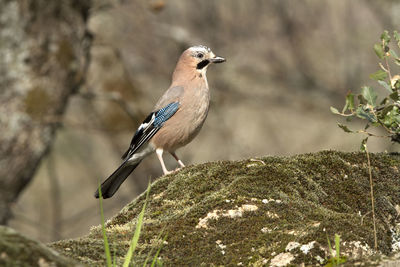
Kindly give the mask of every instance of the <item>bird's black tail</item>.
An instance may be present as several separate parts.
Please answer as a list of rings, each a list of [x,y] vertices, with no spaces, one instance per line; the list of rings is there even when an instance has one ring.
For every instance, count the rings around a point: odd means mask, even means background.
[[[128,162],[126,161],[116,170],[101,184],[101,188],[102,196],[104,199],[112,197],[119,188],[120,186],[126,179],[130,174],[140,163],[140,161],[132,165],[126,163]],[[99,198],[99,190],[97,189],[94,195],[97,198]]]

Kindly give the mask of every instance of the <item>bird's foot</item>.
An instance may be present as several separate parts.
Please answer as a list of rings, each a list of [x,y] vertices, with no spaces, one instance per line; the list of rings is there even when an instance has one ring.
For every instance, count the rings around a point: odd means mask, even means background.
[[[181,167],[179,167],[174,170],[170,171],[168,170],[164,171],[164,175],[172,174],[177,172],[181,169],[183,168]]]
[[[183,168],[184,167],[178,167],[173,171],[174,173],[177,172]]]
[[[173,173],[175,171],[171,171],[165,170],[163,171],[164,175],[168,175]]]

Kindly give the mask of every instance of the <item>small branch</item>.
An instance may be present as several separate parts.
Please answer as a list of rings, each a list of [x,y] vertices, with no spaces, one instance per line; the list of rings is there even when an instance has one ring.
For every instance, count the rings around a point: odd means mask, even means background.
[[[349,117],[357,115],[353,112],[354,113],[345,114],[347,113],[340,113],[338,114],[344,117]]]
[[[382,63],[379,63],[379,65],[383,71],[387,72],[388,74],[389,72],[389,70],[384,67]]]
[[[392,81],[392,78],[389,64],[388,63],[388,56],[385,56],[385,61],[387,72],[389,76],[390,81]]]
[[[376,224],[376,220],[374,208],[375,208],[374,195],[373,186],[372,173],[370,160],[367,144],[365,144],[365,149],[367,157],[368,165],[369,176],[370,188],[371,201],[372,211],[373,221],[374,239],[374,248],[376,252],[378,247],[377,242],[377,237]]]
[[[389,133],[393,135],[395,133],[392,131],[388,128],[386,126],[379,118],[376,114],[374,109],[371,110],[374,115],[377,119],[377,122]]]
[[[382,121],[378,119],[378,123],[389,133],[393,135],[394,134],[396,133],[394,132],[385,126],[383,122],[380,122]]]
[[[368,132],[364,130],[359,130],[355,132],[357,133],[361,133],[365,134],[369,136],[381,138],[391,138],[392,136],[390,135],[386,136],[380,135],[376,135],[372,133]]]
[[[363,223],[365,216],[366,216],[372,212],[370,210],[369,212],[365,213],[367,214],[361,215],[361,225],[363,225]]]

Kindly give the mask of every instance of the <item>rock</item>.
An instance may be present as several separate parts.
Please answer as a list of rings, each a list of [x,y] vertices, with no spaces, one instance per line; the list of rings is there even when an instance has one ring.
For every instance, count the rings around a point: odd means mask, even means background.
[[[340,235],[340,256],[345,257],[348,264],[368,264],[381,262],[385,267],[399,260],[399,252],[400,160],[400,154],[371,154],[371,163],[374,188],[378,251],[374,251],[374,234],[371,208],[370,187],[367,160],[365,153],[324,152],[285,157],[265,157],[254,160],[212,162],[185,168],[173,174],[161,177],[152,184],[142,231],[134,257],[135,264],[141,265],[149,254],[150,263],[157,250],[162,246],[158,260],[167,266],[252,265],[258,266],[267,265],[284,266],[288,264],[324,265],[332,256],[328,248],[328,237],[333,247],[335,234]],[[145,202],[144,193],[105,224],[112,256],[115,252],[117,265],[122,263],[135,229],[138,216]],[[92,229],[89,235],[78,239],[61,241],[51,244],[52,248],[87,265],[105,265],[105,259],[101,226]],[[161,240],[167,235],[166,242]]]
[[[23,236],[12,229],[4,226],[0,226],[0,266],[34,266],[47,267],[56,266],[60,267],[67,266],[84,266],[73,260],[63,256],[58,252],[38,242]]]

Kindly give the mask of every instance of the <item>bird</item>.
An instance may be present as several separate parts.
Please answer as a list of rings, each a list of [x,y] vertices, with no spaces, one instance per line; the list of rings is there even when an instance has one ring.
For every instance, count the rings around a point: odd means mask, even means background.
[[[146,157],[155,152],[160,162],[164,175],[170,174],[172,171],[167,170],[163,158],[163,153],[168,152],[174,157],[181,168],[185,167],[184,163],[177,157],[176,150],[188,144],[196,137],[203,125],[209,111],[210,99],[210,93],[206,75],[207,69],[211,64],[226,62],[225,58],[215,55],[208,46],[201,45],[198,45],[187,48],[180,56],[172,75],[172,81],[170,86],[156,103],[153,109],[138,128],[133,136],[129,147],[122,157],[122,163],[100,186],[103,199],[112,197],[126,179],[141,162]],[[95,193],[95,197],[99,199],[99,188]]]

